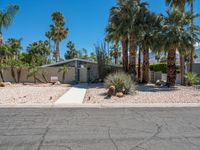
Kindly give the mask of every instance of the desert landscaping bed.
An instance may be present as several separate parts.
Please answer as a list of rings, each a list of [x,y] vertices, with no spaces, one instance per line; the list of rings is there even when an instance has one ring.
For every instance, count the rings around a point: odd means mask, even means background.
[[[11,84],[13,85],[8,85],[5,87],[1,87],[0,90],[0,105],[5,105],[24,104],[52,104],[61,96],[70,89],[70,86],[68,85],[61,85],[43,84],[27,84],[25,85],[21,84]]]
[[[200,103],[200,90],[192,87],[177,86],[173,88],[162,87],[153,85],[154,84],[144,85],[138,85],[137,88],[136,93],[133,95],[127,95],[121,98],[115,97],[117,96],[112,96],[111,98],[107,98],[106,96],[107,91],[104,87],[103,84],[90,84],[86,94],[84,102],[86,103],[90,103],[94,104],[95,103],[99,104],[118,103]]]

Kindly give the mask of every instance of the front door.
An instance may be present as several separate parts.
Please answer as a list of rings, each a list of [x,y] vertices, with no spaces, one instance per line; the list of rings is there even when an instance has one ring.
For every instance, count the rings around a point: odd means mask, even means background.
[[[88,82],[88,78],[87,74],[88,76],[87,69],[88,68],[80,68],[79,72],[80,70],[79,75],[79,81],[85,83],[83,82]]]

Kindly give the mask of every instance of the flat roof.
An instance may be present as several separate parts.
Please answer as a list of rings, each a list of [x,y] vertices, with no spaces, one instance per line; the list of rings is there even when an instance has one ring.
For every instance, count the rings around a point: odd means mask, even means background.
[[[59,62],[54,63],[50,64],[48,64],[41,66],[43,68],[48,67],[52,67],[65,64],[76,61],[79,61],[92,64],[97,64],[97,62],[96,61],[92,61],[84,59],[74,58],[75,59],[70,59]],[[107,65],[113,67],[123,67],[121,65],[111,64]]]

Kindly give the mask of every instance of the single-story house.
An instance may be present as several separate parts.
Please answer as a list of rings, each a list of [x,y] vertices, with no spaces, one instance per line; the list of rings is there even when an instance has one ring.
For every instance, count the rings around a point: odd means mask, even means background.
[[[71,68],[70,71],[66,77],[66,78],[70,78],[72,80],[74,79],[75,82],[88,82],[92,81],[96,79],[98,79],[99,75],[98,74],[98,66],[97,62],[83,59],[75,58],[73,59],[71,59],[60,62],[55,63],[51,64],[43,65],[42,68],[59,68],[61,66],[66,65]],[[108,67],[110,68],[118,70],[118,69],[122,69],[122,66],[120,65],[109,64],[111,65],[106,65],[107,69]],[[66,82],[70,82],[68,79]],[[72,73],[73,72],[75,73]],[[73,77],[70,77],[71,76]]]

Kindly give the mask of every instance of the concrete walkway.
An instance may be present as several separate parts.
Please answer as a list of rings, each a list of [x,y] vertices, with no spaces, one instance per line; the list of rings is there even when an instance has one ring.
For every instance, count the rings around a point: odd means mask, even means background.
[[[73,87],[68,91],[61,97],[55,102],[55,105],[61,105],[76,104],[82,104],[88,87],[88,84],[86,83],[81,83],[77,85],[76,85]]]

